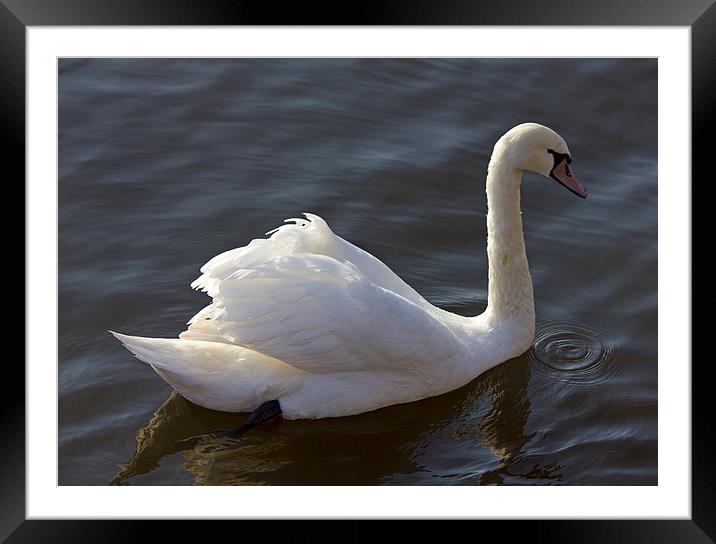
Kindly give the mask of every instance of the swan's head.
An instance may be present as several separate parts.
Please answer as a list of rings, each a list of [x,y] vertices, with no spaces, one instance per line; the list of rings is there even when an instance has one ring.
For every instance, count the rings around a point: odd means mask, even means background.
[[[524,123],[513,128],[509,131],[499,140],[498,145],[502,145],[505,152],[509,153],[512,164],[517,168],[535,172],[555,180],[575,194],[583,198],[587,197],[587,192],[571,171],[572,158],[566,143],[562,137],[552,130],[542,125],[534,123]]]

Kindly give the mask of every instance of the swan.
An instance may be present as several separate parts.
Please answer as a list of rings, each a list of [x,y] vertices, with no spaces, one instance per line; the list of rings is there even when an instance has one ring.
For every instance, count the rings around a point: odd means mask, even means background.
[[[221,411],[252,412],[246,424],[255,424],[281,413],[286,420],[347,416],[434,396],[459,388],[490,368],[529,350],[536,332],[533,287],[526,256],[520,206],[520,187],[523,171],[532,171],[553,179],[583,199],[588,194],[570,170],[572,159],[565,140],[552,130],[536,123],[523,123],[509,130],[496,142],[488,167],[486,182],[487,203],[488,304],[484,313],[474,317],[460,316],[433,306],[376,257],[334,234],[322,217],[306,212],[303,218],[286,219],[285,224],[243,247],[224,252],[206,262],[191,288],[206,292],[213,301],[189,320],[187,329],[174,339],[147,338],[111,332],[134,356],[147,363],[182,396],[199,405]]]

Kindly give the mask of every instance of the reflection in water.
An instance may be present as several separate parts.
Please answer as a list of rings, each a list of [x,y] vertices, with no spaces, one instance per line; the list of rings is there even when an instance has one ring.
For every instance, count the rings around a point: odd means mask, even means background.
[[[278,419],[258,427],[240,438],[212,437],[211,431],[236,427],[246,416],[213,411],[194,405],[175,392],[136,433],[136,451],[110,483],[125,484],[131,477],[153,471],[166,456],[181,452],[185,470],[194,477],[194,485],[331,485],[402,484],[404,476],[411,475],[411,482],[437,484],[507,484],[514,475],[522,479],[547,481],[560,480],[559,465],[523,467],[523,447],[538,434],[525,431],[530,409],[527,387],[529,379],[529,363],[526,354],[490,370],[460,390],[414,403],[394,406],[351,417],[293,421]],[[450,477],[430,473],[425,467],[440,463],[441,458],[452,459],[459,450],[465,450],[465,456],[474,466]],[[480,459],[491,459],[495,469],[478,469]]]
[[[506,479],[515,475],[530,480],[559,480],[562,474],[556,473],[560,466],[550,466],[542,467],[536,463],[525,472],[522,468],[523,447],[538,434],[537,432],[525,433],[525,429],[530,410],[530,404],[527,392],[530,370],[528,354],[526,354],[515,360],[520,364],[515,363],[503,365],[499,368],[506,378],[509,371],[509,380],[503,379],[494,384],[491,406],[479,425],[482,441],[499,457],[499,467],[482,474],[479,479],[480,485],[495,485],[509,483]]]
[[[130,477],[149,472],[157,467],[162,458],[177,452],[182,448],[182,442],[194,436],[204,434],[219,427],[235,427],[244,417],[239,414],[232,414],[207,410],[191,403],[174,391],[169,398],[157,409],[150,420],[137,431],[135,452],[110,483],[115,484],[123,484]]]

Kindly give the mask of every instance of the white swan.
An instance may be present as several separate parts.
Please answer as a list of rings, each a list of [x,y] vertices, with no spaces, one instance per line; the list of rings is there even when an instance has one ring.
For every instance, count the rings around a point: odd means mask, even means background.
[[[436,395],[461,387],[486,370],[529,349],[534,339],[535,319],[532,284],[524,244],[520,206],[520,182],[525,169],[553,178],[584,199],[587,193],[568,168],[572,160],[566,142],[551,129],[531,122],[516,126],[499,139],[494,148],[487,175],[489,288],[487,310],[477,317],[461,317],[431,305],[375,257],[334,234],[323,219],[310,213],[270,232],[271,236],[216,256],[201,268],[202,275],[191,285],[208,293],[214,301],[194,316],[178,339],[145,338],[112,333],[138,358],[148,363],[177,391],[196,404],[223,411],[249,411],[275,400],[286,419],[346,416]]]

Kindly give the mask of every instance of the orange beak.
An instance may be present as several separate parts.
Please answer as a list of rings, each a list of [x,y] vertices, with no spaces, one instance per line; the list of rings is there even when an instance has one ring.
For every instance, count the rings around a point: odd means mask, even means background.
[[[555,180],[575,194],[585,199],[588,193],[578,180],[573,175],[568,164],[567,157],[566,157],[555,165],[550,173],[550,177]]]

